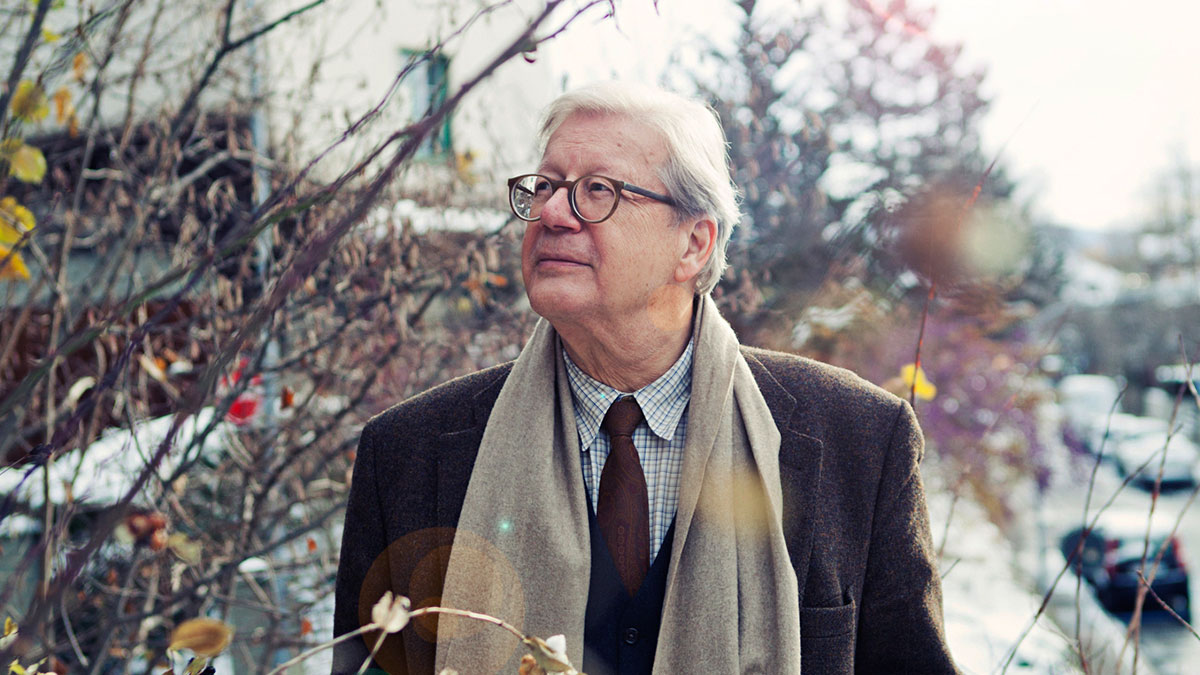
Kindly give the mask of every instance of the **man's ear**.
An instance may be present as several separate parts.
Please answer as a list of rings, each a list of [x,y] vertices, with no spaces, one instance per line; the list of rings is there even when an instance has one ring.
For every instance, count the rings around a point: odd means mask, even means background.
[[[674,278],[675,283],[685,283],[693,280],[703,267],[713,253],[717,239],[718,229],[717,224],[711,218],[706,217],[699,219],[685,222],[679,227],[687,232],[687,246],[675,269]]]

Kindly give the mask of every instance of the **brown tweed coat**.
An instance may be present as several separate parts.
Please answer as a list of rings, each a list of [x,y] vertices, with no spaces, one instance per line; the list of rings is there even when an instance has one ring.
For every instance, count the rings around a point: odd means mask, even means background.
[[[780,466],[784,499],[782,524],[799,584],[803,673],[911,673],[925,675],[956,672],[944,639],[941,592],[918,465],[924,446],[910,406],[849,372],[792,355],[745,347],[741,349],[781,433]],[[348,505],[336,588],[335,635],[346,633],[369,621],[370,606],[386,589],[410,597],[414,606],[435,604],[439,598],[453,536],[484,427],[512,363],[507,363],[445,383],[395,406],[371,420],[362,432]],[[418,618],[415,625],[388,639],[375,662],[390,673],[433,673],[435,624]],[[365,641],[354,638],[335,647],[333,673],[354,672],[368,653]],[[536,499],[538,486],[513,485]]]

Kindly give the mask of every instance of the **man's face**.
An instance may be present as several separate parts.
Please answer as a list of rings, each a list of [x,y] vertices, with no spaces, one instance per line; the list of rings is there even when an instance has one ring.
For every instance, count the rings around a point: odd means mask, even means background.
[[[608,219],[595,225],[579,221],[571,210],[566,189],[558,189],[545,205],[540,220],[527,223],[522,248],[523,277],[532,308],[550,321],[583,324],[624,321],[647,309],[655,293],[671,282],[679,260],[687,248],[687,228],[677,227],[671,206],[624,190],[615,213]],[[667,160],[665,145],[659,135],[645,125],[625,116],[576,114],[566,119],[551,136],[537,172],[553,178],[573,180],[590,173],[610,177],[665,194],[665,189],[656,172]]]

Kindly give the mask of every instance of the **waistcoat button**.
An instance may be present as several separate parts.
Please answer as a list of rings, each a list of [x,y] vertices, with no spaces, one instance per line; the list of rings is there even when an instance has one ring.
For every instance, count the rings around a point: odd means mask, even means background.
[[[639,634],[637,629],[631,627],[624,630],[624,642],[627,644],[632,645],[636,643],[638,639]]]

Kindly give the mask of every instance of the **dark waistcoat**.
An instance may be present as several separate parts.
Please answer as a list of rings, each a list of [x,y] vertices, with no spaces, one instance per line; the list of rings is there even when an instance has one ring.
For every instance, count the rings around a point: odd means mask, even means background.
[[[649,675],[652,669],[658,637],[675,526],[673,521],[656,556],[636,594],[631,598],[622,582],[589,501],[589,524],[591,548],[591,571],[585,620],[583,672],[593,675]]]

